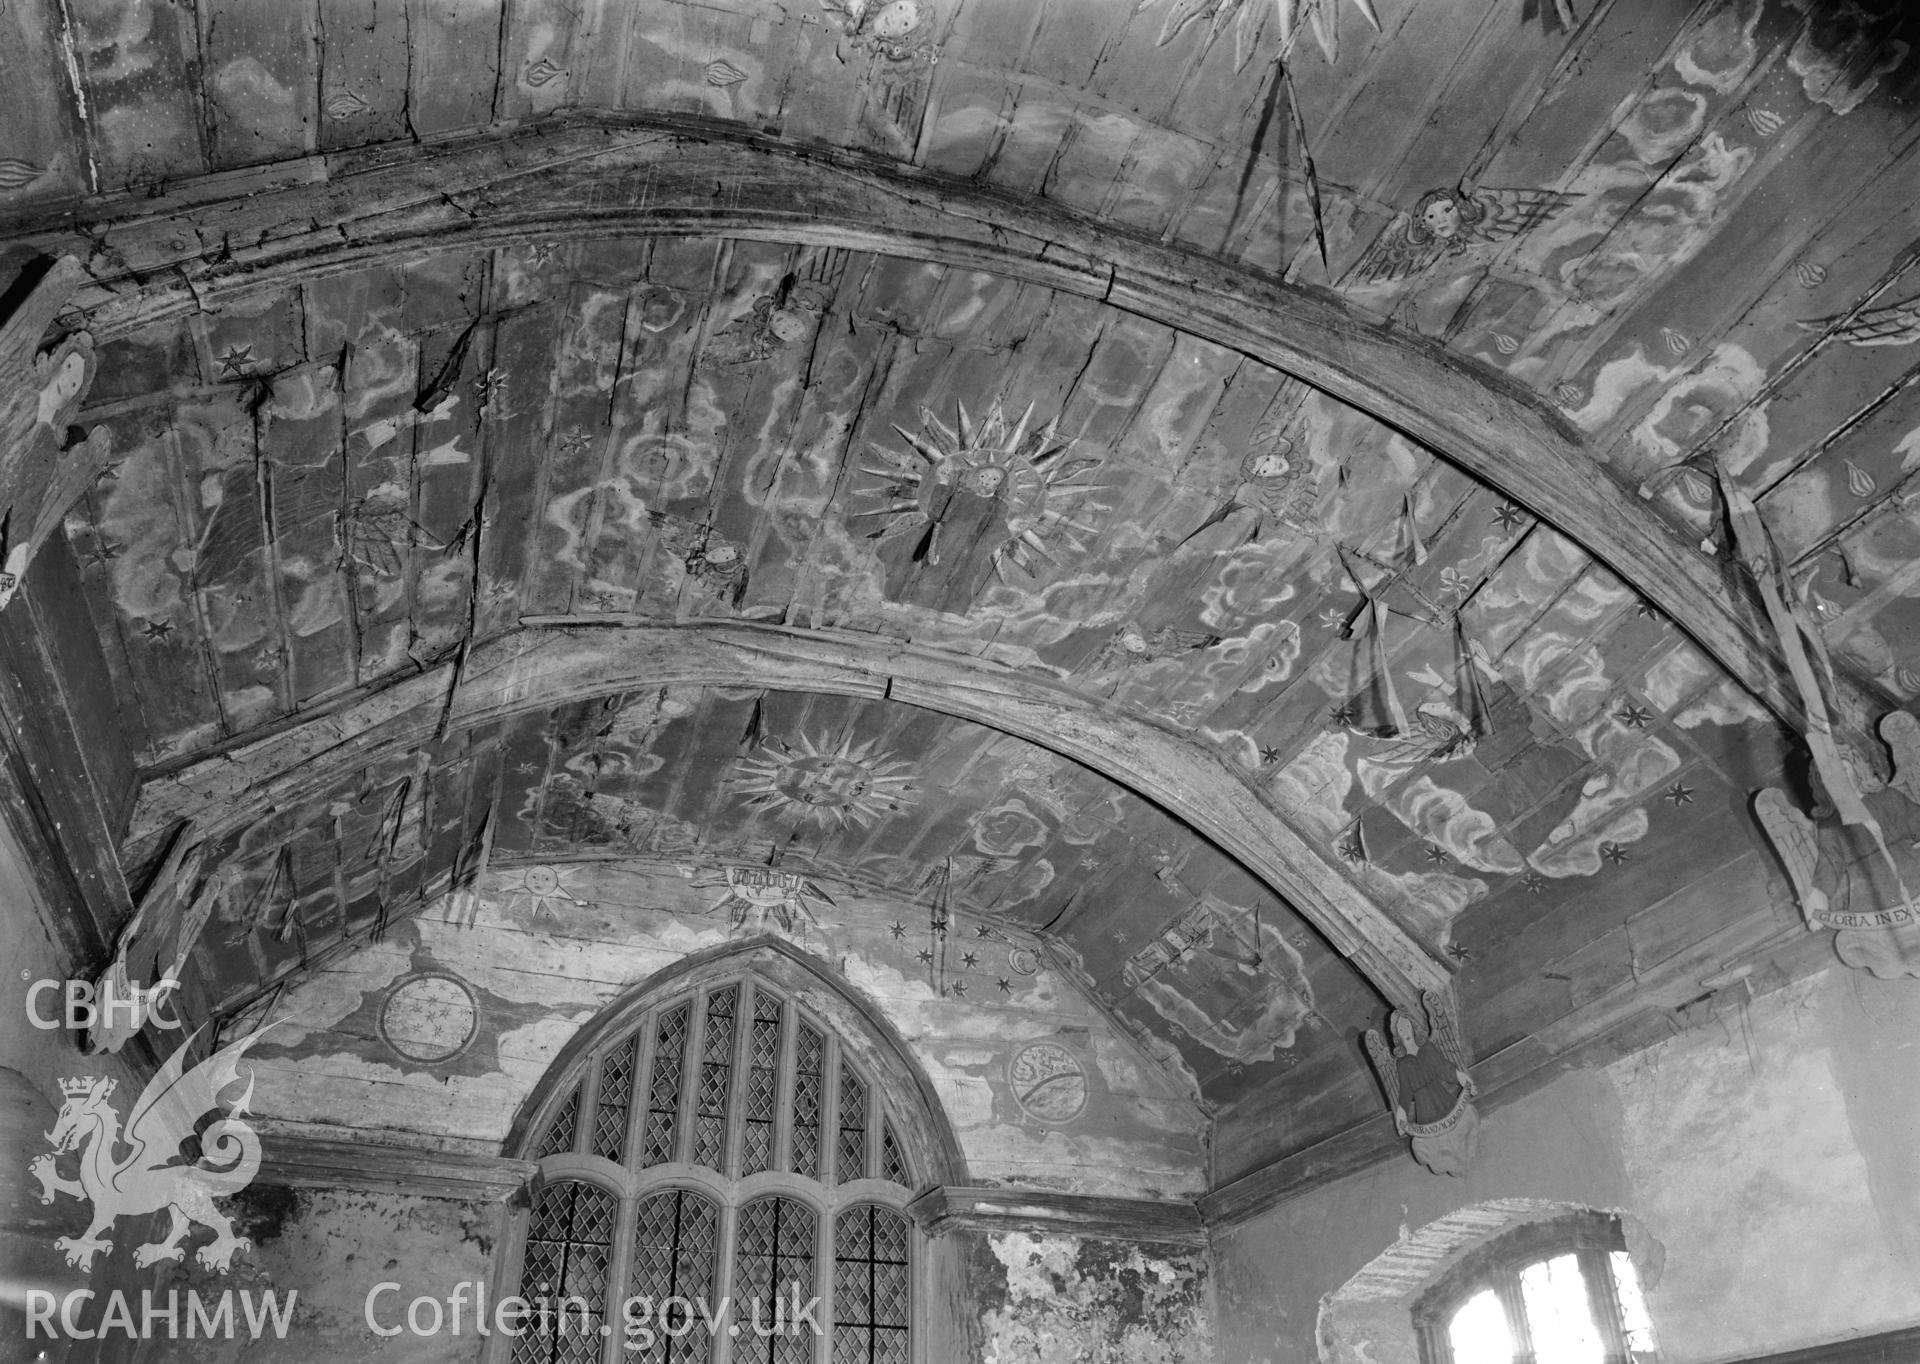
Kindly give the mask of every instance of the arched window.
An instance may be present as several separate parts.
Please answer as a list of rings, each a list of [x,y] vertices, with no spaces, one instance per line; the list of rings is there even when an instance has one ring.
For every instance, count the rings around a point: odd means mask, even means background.
[[[540,1161],[542,1183],[501,1266],[497,1293],[527,1300],[522,1335],[491,1345],[494,1364],[906,1364],[925,1355],[916,1349],[914,1269],[919,1236],[904,1209],[921,1181],[944,1174],[921,1092],[902,1080],[902,1063],[855,1009],[837,1010],[786,961],[762,950],[757,971],[721,959],[614,1008],[571,1045],[517,1120],[507,1150]]]
[[[1584,1213],[1518,1227],[1468,1254],[1415,1301],[1413,1315],[1424,1364],[1643,1364],[1657,1357],[1652,1325],[1618,1218],[1600,1213]]]

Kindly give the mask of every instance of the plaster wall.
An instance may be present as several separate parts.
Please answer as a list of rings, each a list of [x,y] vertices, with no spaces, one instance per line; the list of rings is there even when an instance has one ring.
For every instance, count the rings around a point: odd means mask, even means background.
[[[87,1074],[114,1078],[119,1094],[139,1093],[140,1087],[116,1055],[83,1055],[73,1032],[32,1027],[27,1008],[29,989],[40,980],[63,980],[67,974],[62,952],[47,930],[40,891],[9,828],[0,820],[0,1012],[0,1362],[40,1359],[45,1343],[26,1341],[24,1309],[30,1289],[61,1295],[86,1286],[88,1276],[68,1266],[53,1244],[59,1236],[78,1236],[87,1228],[89,1208],[66,1196],[44,1205],[40,1184],[26,1173],[33,1159],[50,1149],[44,1135],[53,1127],[61,1104],[60,1080]],[[59,996],[49,992],[38,1001],[42,1019],[59,1015]]]
[[[1525,1099],[1487,1115],[1479,1159],[1462,1179],[1429,1175],[1408,1159],[1393,1161],[1293,1199],[1214,1237],[1224,1357],[1252,1364],[1299,1364],[1322,1357],[1399,1364],[1411,1358],[1411,1338],[1385,1326],[1401,1307],[1327,1301],[1362,1269],[1442,1219],[1497,1203],[1523,1217],[1521,1199],[1623,1212],[1667,1364],[1705,1364],[1824,1343],[1920,1322],[1920,1090],[1920,988],[1836,968],[1821,976],[1722,1003],[1670,1041],[1600,1069],[1571,1072]]]

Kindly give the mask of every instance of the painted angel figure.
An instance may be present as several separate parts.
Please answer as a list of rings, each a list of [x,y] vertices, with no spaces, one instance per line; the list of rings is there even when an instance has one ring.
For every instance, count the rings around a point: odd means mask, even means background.
[[[1406,1010],[1393,1010],[1389,1019],[1392,1047],[1376,1028],[1365,1031],[1365,1047],[1387,1093],[1398,1133],[1409,1138],[1413,1157],[1435,1174],[1463,1175],[1477,1152],[1480,1119],[1472,1102],[1478,1091],[1465,1063],[1465,1051],[1455,1029],[1452,1011],[1436,991],[1422,992],[1429,1025],[1423,1030]]]
[[[1482,188],[1464,189],[1436,189],[1422,196],[1411,211],[1396,218],[1354,266],[1348,282],[1358,284],[1397,281],[1425,271],[1445,257],[1461,255],[1471,247],[1507,241],[1548,220],[1580,197],[1549,190]]]
[[[1836,954],[1847,965],[1885,979],[1920,976],[1920,857],[1913,853],[1920,836],[1920,718],[1895,710],[1882,719],[1878,729],[1894,760],[1892,780],[1884,779],[1852,749],[1842,746],[1839,754],[1853,776],[1856,797],[1879,826],[1878,837],[1832,819],[1836,803],[1812,775],[1817,803],[1810,812],[1800,809],[1785,790],[1769,787],[1754,795],[1753,811],[1787,874],[1809,931],[1832,930]]]
[[[76,441],[68,427],[92,381],[96,365],[91,335],[84,331],[72,332],[47,352],[39,349],[39,341],[75,289],[80,272],[72,258],[62,258],[0,325],[0,436],[0,584],[0,608],[4,608],[18,591],[38,547],[58,531],[69,508],[77,502],[112,458],[111,432],[103,427]]]

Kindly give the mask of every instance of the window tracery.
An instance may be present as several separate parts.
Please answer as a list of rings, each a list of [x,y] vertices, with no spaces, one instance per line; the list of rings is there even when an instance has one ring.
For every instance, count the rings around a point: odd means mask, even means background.
[[[913,1228],[903,1209],[919,1177],[894,1104],[834,1026],[750,971],[689,985],[607,1028],[556,1077],[520,1147],[541,1163],[543,1181],[527,1217],[516,1265],[502,1275],[502,1291],[528,1299],[522,1334],[488,1357],[513,1364],[608,1364],[615,1359],[657,1364],[905,1364],[911,1357]],[[629,1331],[628,1307],[644,1302],[647,1330]]]

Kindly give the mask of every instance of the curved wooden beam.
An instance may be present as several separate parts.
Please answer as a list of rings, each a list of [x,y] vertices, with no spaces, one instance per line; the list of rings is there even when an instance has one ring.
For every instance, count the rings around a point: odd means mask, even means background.
[[[451,728],[467,728],[580,700],[672,685],[739,685],[896,700],[1014,735],[1085,765],[1163,807],[1232,855],[1303,915],[1394,1004],[1416,1008],[1424,988],[1451,992],[1451,976],[1420,944],[1355,886],[1319,848],[1270,808],[1219,755],[1170,730],[1053,682],[991,662],[936,651],[879,636],[725,622],[670,625],[601,622],[534,624],[474,648],[451,701]],[[150,781],[141,790],[129,837],[138,840],[188,818],[205,839],[242,829],[262,814],[316,796],[383,755],[412,750],[431,741],[454,680],[450,663],[382,689],[336,711]]]
[[[346,152],[209,178],[164,196],[104,202],[83,226],[36,233],[0,226],[0,253],[29,249],[80,256],[92,280],[76,300],[100,338],[253,291],[372,264],[393,255],[551,239],[663,234],[721,235],[845,247],[987,271],[1091,298],[1255,357],[1299,377],[1412,437],[1571,537],[1682,628],[1758,699],[1799,730],[1805,717],[1757,605],[1734,579],[1635,501],[1607,472],[1577,430],[1527,389],[1432,342],[1368,319],[1330,292],[1286,284],[1038,201],[869,156],[778,141],[725,125],[636,116],[543,123],[457,141]]]

